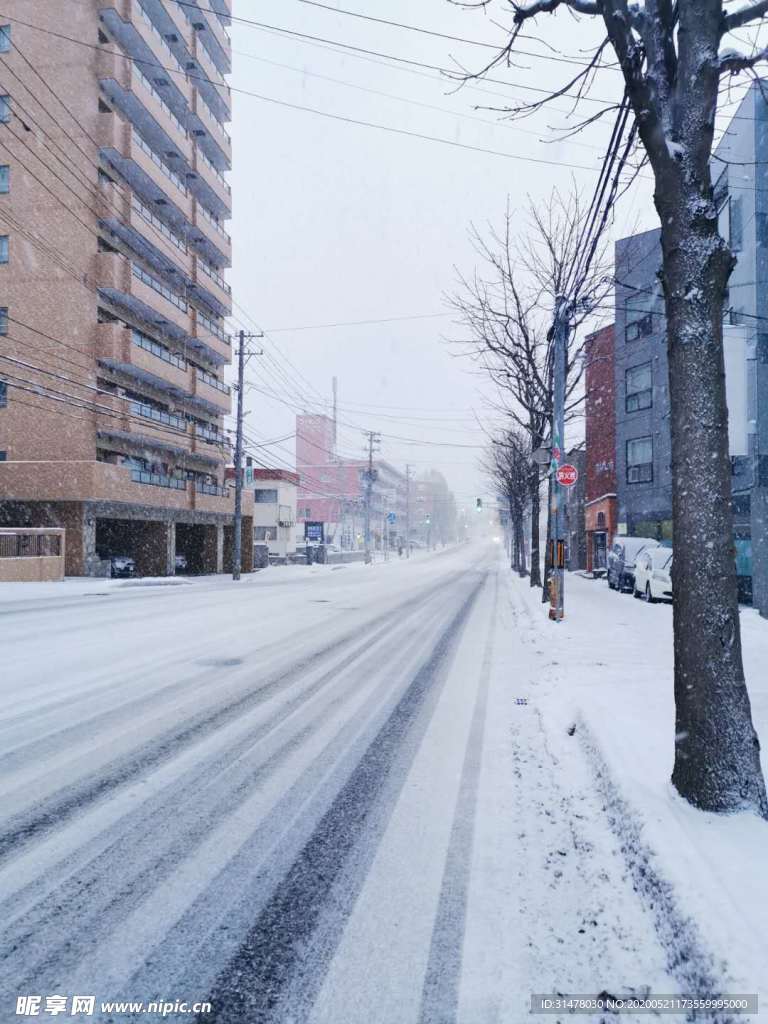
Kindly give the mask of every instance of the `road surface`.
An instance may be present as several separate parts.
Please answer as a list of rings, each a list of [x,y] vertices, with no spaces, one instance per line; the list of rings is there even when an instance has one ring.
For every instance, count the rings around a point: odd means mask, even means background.
[[[96,995],[96,1013],[81,1020],[152,1020],[136,1010],[99,1010],[104,1001],[211,1003],[215,1024],[438,1024],[524,1021],[532,992],[675,991],[649,917],[635,894],[587,774],[567,770],[549,753],[535,699],[537,665],[545,653],[494,549],[471,548],[370,567],[272,569],[241,581],[207,580],[176,587],[117,587],[97,582],[19,601],[0,594],[4,697],[0,719],[0,916],[4,930],[0,966],[0,1021],[13,1020],[18,995]],[[165,1019],[196,1020],[191,1010]]]

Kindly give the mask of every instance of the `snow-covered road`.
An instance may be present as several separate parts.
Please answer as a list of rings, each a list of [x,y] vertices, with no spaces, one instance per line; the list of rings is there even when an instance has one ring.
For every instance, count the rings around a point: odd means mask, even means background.
[[[636,890],[587,760],[575,742],[566,755],[553,752],[534,692],[541,674],[542,652],[531,604],[492,550],[471,548],[369,567],[271,570],[235,584],[218,578],[169,588],[69,583],[18,602],[13,591],[0,591],[4,697],[0,714],[0,903],[0,1021],[14,1020],[18,995],[96,995],[96,1013],[80,1020],[150,1020],[150,1014],[98,1012],[107,1000],[212,1002],[211,1022],[247,1024],[510,1024],[529,1019],[530,993],[675,992],[684,980],[674,966],[679,951],[658,940],[654,915]]]

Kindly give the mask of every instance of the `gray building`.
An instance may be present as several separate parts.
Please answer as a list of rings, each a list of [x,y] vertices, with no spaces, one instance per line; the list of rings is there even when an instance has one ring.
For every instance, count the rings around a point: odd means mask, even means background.
[[[616,300],[614,344],[616,422],[617,524],[619,533],[672,540],[671,486],[671,450],[667,354],[664,303],[657,275],[660,263],[660,233],[658,229],[617,241],[615,252]]]
[[[756,82],[741,101],[713,156],[713,178],[721,233],[737,256],[724,312],[724,337],[737,569],[742,599],[749,599],[754,588],[756,603],[768,613],[768,546],[765,539],[768,528],[768,463],[768,182],[764,169],[768,164],[768,105]],[[615,249],[616,301],[615,357],[618,515],[619,532],[671,540],[671,458],[667,356],[664,305],[657,274],[661,261],[658,229],[617,241]]]

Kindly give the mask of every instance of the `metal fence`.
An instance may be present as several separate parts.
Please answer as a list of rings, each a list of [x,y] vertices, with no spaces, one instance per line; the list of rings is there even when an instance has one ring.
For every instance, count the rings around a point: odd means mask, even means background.
[[[60,534],[33,533],[15,532],[0,532],[0,558],[37,557],[61,556],[61,543],[62,539]]]

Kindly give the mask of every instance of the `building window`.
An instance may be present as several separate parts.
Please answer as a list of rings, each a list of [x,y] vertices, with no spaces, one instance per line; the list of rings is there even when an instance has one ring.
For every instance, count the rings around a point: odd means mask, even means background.
[[[0,307],[0,336],[4,336],[7,335],[8,323],[8,307]]]
[[[0,408],[5,408],[7,405],[7,383],[3,381],[0,381]]]
[[[277,504],[278,500],[278,493],[276,489],[255,489],[254,494],[254,499],[255,503]]]
[[[0,52],[8,52],[11,48],[11,26],[9,24],[0,26]]]
[[[10,95],[4,94],[0,96],[0,123],[6,123],[10,121],[11,117],[11,110]]]
[[[649,408],[653,405],[652,382],[652,370],[650,362],[628,369],[625,374],[626,388],[625,408],[628,413]]]
[[[254,540],[257,542],[277,541],[277,527],[256,526],[254,529]]]
[[[652,437],[645,437],[626,441],[627,484],[653,482],[653,441]]]
[[[7,194],[10,190],[10,165],[0,165],[0,194]]]
[[[0,264],[4,264],[9,262],[9,236],[5,235],[0,237]]]
[[[642,336],[646,336],[652,333],[653,329],[653,313],[648,313],[639,319],[627,323],[625,329],[625,341],[633,341],[638,339]]]
[[[605,529],[606,525],[606,520],[604,512],[597,512],[597,529]]]
[[[0,462],[5,462],[7,458],[7,454],[6,451],[0,451]]]
[[[729,227],[730,237],[729,241],[731,250],[735,252],[741,251],[743,243],[743,228],[742,197],[731,197],[729,204]]]

